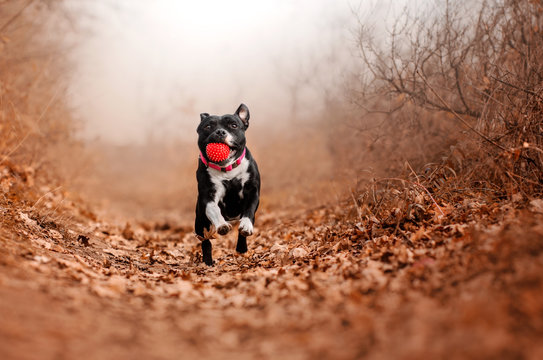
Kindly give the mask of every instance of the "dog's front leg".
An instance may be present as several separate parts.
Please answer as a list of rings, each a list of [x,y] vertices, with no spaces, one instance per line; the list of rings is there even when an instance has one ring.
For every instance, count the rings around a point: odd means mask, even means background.
[[[219,207],[217,203],[213,202],[209,202],[206,206],[205,212],[207,217],[212,224],[220,235],[225,235],[231,230],[232,226],[228,223],[227,223],[222,215]]]
[[[243,190],[244,197],[244,205],[239,225],[239,234],[245,237],[249,236],[253,234],[254,228],[255,214],[259,204],[259,189],[255,187],[250,187]]]
[[[253,193],[249,200],[245,204],[245,208],[242,214],[239,225],[239,230],[236,248],[237,253],[243,253],[247,252],[247,244],[246,237],[252,235],[254,230],[253,226],[255,218],[255,213],[259,202],[258,193]]]

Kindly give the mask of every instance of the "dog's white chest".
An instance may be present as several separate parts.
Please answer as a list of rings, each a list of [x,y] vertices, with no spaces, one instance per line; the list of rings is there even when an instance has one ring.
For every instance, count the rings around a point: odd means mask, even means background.
[[[241,183],[240,197],[242,197],[243,189],[244,185],[249,179],[250,175],[248,171],[249,163],[248,159],[243,159],[239,166],[232,170],[228,172],[222,172],[218,170],[210,168],[207,168],[208,173],[213,184],[215,188],[215,193],[214,202],[219,203],[223,198],[225,194],[226,190],[223,181],[230,181],[235,179],[239,179]]]

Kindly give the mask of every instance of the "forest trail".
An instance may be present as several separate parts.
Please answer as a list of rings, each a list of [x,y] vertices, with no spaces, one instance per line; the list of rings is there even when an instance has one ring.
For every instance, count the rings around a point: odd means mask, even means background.
[[[236,44],[248,44],[245,52],[219,46],[235,60],[205,54],[219,48],[194,36],[202,31],[217,39],[201,22],[182,31],[196,47],[192,52],[167,24],[155,22],[168,32],[155,39],[150,28],[134,22],[147,35],[132,42],[125,35],[137,33],[118,22],[135,14],[128,6],[110,8],[115,31],[103,38],[139,49],[135,52],[100,45],[89,53],[103,55],[104,65],[77,48],[78,43],[95,38],[87,25],[95,16],[67,1],[0,0],[0,360],[175,359],[543,359],[543,6],[541,1],[441,1],[390,12],[390,17],[353,9],[331,21],[337,2],[330,2],[317,27],[327,36],[315,38],[315,48],[284,29],[241,31],[262,44],[256,47],[234,37]],[[248,240],[248,254],[235,254],[234,234],[213,241],[214,267],[202,264],[200,244],[193,233],[197,158],[196,133],[181,130],[196,128],[201,111],[231,111],[242,101],[250,104],[252,116],[246,142],[259,166],[263,186],[253,235]],[[175,50],[195,57],[201,70],[173,61],[155,45],[175,39]],[[268,44],[277,49],[262,68],[251,60]],[[77,77],[96,88],[89,97],[71,86]],[[101,122],[115,125],[103,138],[89,130]],[[273,12],[283,22],[289,12],[299,21],[299,11],[282,6]],[[230,7],[241,18],[252,18],[252,6]],[[73,65],[72,50],[84,57],[90,68]],[[301,56],[294,56],[282,42],[289,37]],[[349,23],[355,26],[343,40],[337,30]],[[145,67],[139,53],[152,55],[152,66]],[[221,73],[232,75],[232,82],[222,86]],[[108,14],[107,4],[97,4],[96,13]],[[174,76],[181,67],[190,73],[188,78]],[[172,2],[162,10],[176,16]],[[190,18],[204,18],[188,10]],[[130,134],[146,134],[139,140]]]
[[[0,347],[3,359],[176,359],[180,358],[295,359],[415,358],[541,358],[543,350],[540,340],[543,333],[543,274],[543,201],[535,200],[526,206],[518,204],[468,201],[441,207],[439,213],[429,199],[422,201],[419,221],[409,221],[405,218],[378,220],[358,217],[352,201],[305,210],[284,212],[261,210],[255,235],[250,238],[248,254],[236,255],[233,235],[214,241],[215,267],[207,267],[201,262],[200,248],[188,218],[186,222],[142,222],[120,217],[115,223],[102,220],[79,203],[49,192],[36,204],[22,208],[3,208],[0,261]]]

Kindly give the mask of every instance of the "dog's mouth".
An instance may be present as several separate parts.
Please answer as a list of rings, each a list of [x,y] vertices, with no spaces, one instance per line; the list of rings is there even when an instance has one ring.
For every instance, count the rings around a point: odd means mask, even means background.
[[[237,144],[231,146],[225,142],[215,142],[217,141],[208,143],[205,147],[205,151],[203,151],[206,155],[207,159],[212,162],[221,165],[226,164],[238,158],[243,153],[243,148]]]
[[[207,159],[218,164],[225,164],[230,162],[240,156],[245,146],[243,139],[238,139],[231,134],[227,132],[220,134],[218,132],[214,132],[206,138],[201,149],[202,153],[206,154]]]

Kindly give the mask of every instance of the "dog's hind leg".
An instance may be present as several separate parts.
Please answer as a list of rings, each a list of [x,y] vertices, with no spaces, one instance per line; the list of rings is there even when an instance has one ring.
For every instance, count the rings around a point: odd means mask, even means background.
[[[239,253],[246,253],[248,249],[247,248],[246,236],[244,236],[240,234],[238,234],[237,244],[236,247],[236,251]]]

